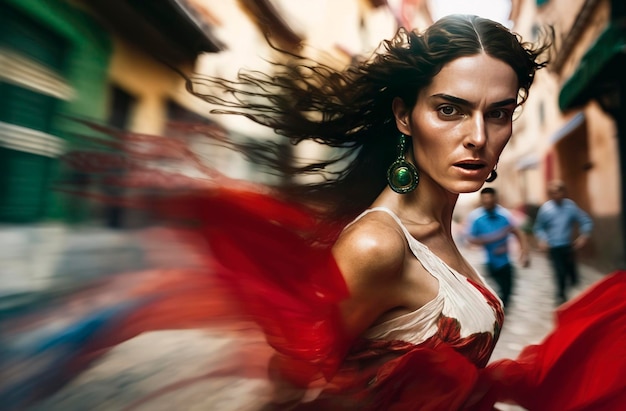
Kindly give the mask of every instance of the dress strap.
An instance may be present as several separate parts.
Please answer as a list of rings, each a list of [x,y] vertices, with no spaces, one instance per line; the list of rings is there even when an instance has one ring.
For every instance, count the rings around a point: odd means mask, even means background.
[[[429,251],[427,247],[412,236],[396,214],[390,209],[386,207],[382,206],[374,207],[365,210],[344,228],[344,229],[350,226],[366,215],[372,212],[381,211],[391,216],[401,229],[405,236],[410,248],[418,259],[421,256],[417,255],[423,253],[419,251]]]
[[[438,256],[430,250],[430,248],[413,237],[397,215],[390,209],[386,207],[380,206],[368,209],[355,218],[346,228],[357,221],[364,216],[372,212],[379,211],[385,212],[393,218],[401,229],[404,234],[409,247],[414,256],[434,277],[439,278],[444,275],[450,276],[455,279],[466,278],[450,267]]]
[[[377,206],[379,207],[374,207],[366,209],[349,223],[346,225],[344,229],[348,228],[349,227],[368,214],[375,211],[381,211],[385,212],[391,216],[391,217],[402,227],[404,232],[404,228],[399,218],[395,213],[389,209],[389,208],[381,206]]]

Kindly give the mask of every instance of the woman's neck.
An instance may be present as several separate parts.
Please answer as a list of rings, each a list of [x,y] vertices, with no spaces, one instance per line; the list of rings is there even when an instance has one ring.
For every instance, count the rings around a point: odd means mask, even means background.
[[[407,194],[397,194],[387,187],[381,194],[373,204],[373,206],[384,206],[393,210],[406,225],[438,226],[441,231],[447,235],[451,236],[452,215],[458,198],[458,194],[451,193],[438,186],[434,186],[420,182],[416,190]]]

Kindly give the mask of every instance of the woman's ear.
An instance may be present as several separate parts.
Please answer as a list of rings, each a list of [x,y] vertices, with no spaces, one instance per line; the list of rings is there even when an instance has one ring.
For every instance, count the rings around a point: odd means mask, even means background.
[[[411,135],[410,120],[410,110],[402,99],[398,97],[395,97],[392,102],[392,111],[393,111],[397,127],[400,132],[406,135]]]

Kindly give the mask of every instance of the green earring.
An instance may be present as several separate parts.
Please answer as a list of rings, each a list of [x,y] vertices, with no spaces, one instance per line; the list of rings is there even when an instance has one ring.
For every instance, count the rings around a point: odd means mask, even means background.
[[[398,148],[398,156],[388,169],[387,172],[387,180],[391,189],[397,193],[404,194],[411,192],[417,187],[419,180],[419,175],[415,166],[405,160],[406,140],[406,136],[401,133]]]

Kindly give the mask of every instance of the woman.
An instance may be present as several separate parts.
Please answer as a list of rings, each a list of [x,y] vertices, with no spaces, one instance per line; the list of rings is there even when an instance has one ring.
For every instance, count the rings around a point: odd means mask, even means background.
[[[462,352],[477,366],[485,367],[504,317],[500,305],[477,273],[461,255],[453,240],[451,230],[452,213],[459,193],[476,192],[495,172],[499,157],[511,135],[514,111],[525,101],[536,71],[546,63],[539,58],[548,45],[537,47],[523,42],[506,28],[489,20],[471,16],[450,16],[439,20],[422,34],[401,30],[392,40],[385,42],[385,50],[362,63],[355,64],[340,72],[300,59],[293,60],[278,77],[244,76],[241,85],[219,84],[234,92],[238,98],[233,111],[273,128],[296,142],[307,139],[348,150],[339,160],[351,159],[334,180],[287,188],[291,196],[310,201],[326,212],[323,216],[332,221],[353,221],[341,233],[331,249],[348,289],[348,298],[340,304],[343,338],[351,342],[365,336],[370,341],[401,341],[418,345],[437,337],[450,346],[463,346]],[[443,319],[460,322],[461,330],[459,336],[443,336]],[[291,175],[311,172],[311,167],[291,168],[265,157],[266,162]],[[267,105],[258,99],[263,90],[259,85],[271,91]],[[480,335],[480,344],[466,345],[468,335]],[[330,160],[313,165],[314,170],[327,169],[334,161]],[[239,90],[253,91],[254,101]],[[213,95],[206,95],[207,100],[218,103]],[[260,148],[256,152],[266,153],[268,149]]]
[[[576,372],[607,355],[624,355],[623,349],[595,350],[565,372],[553,364],[579,351],[569,349],[587,337],[583,313],[571,308],[565,337],[557,330],[548,343],[528,351],[518,360],[486,367],[503,321],[502,304],[458,251],[451,234],[452,213],[459,193],[478,191],[485,181],[495,178],[498,159],[512,133],[513,114],[526,99],[536,70],[546,65],[539,58],[548,46],[528,45],[500,24],[475,16],[445,16],[422,34],[400,30],[378,55],[339,72],[294,55],[279,75],[243,74],[237,83],[205,78],[238,97],[231,103],[209,94],[201,97],[224,107],[221,112],[244,115],[297,142],[309,140],[344,149],[337,158],[301,166],[272,155],[275,146],[235,146],[250,157],[291,176],[334,170],[334,177],[317,183],[287,186],[273,192],[280,200],[258,191],[233,189],[226,180],[191,197],[163,202],[165,212],[180,216],[181,209],[206,223],[199,230],[211,244],[212,268],[259,325],[275,352],[270,361],[270,377],[276,388],[269,409],[386,410],[491,410],[496,400],[517,399],[531,409],[611,409],[582,407],[586,404],[624,404],[623,399],[609,394],[624,389],[623,377],[578,398],[554,395],[554,401],[532,395],[551,391],[555,379],[577,385]],[[140,305],[141,315],[115,312],[108,323],[106,343],[91,345],[89,353],[148,329],[196,326],[215,310],[203,302],[216,294],[203,277],[191,276],[184,282],[153,280],[153,286],[136,294],[157,298]],[[612,327],[624,314],[593,322],[610,331],[594,341],[601,343],[624,336],[624,328]],[[605,303],[616,302],[623,276],[612,277],[610,291],[598,292]]]

